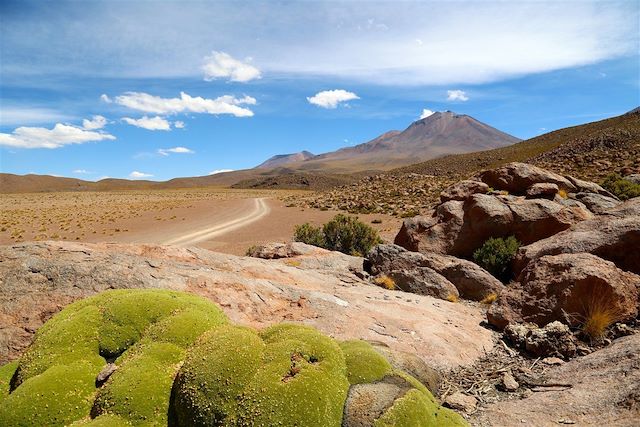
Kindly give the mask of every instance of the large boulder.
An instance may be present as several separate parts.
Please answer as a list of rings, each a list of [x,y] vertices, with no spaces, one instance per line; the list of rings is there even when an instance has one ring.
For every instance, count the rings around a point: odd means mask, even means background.
[[[520,248],[514,264],[514,270],[518,273],[534,260],[546,255],[555,255],[563,253],[578,253],[585,252],[593,254],[613,262],[621,269],[640,274],[640,219],[640,198],[635,198],[627,201],[607,211],[607,215],[596,216],[595,218],[574,225],[570,229]]]
[[[426,295],[445,300],[457,300],[459,293],[456,287],[448,280],[430,268],[426,267],[415,267],[408,270],[391,270],[385,275],[392,279],[396,288],[406,292],[422,295]]]
[[[575,194],[574,198],[582,203],[592,212],[596,214],[604,214],[619,205],[621,202],[616,198],[600,194],[587,192],[582,192]]]
[[[633,319],[638,313],[638,294],[640,286],[640,276],[620,270],[613,263],[589,254],[565,254],[542,257],[531,263],[518,277],[518,283],[507,288],[490,308],[487,314],[488,322],[499,328],[503,328],[513,322],[519,323],[528,322],[543,326],[556,320],[571,326],[580,326],[591,317],[600,315],[609,317],[610,322]]]
[[[473,262],[451,256],[434,253],[421,253],[408,251],[397,245],[378,245],[371,250],[369,254],[366,268],[373,274],[387,274],[393,271],[409,271],[426,267],[441,275],[454,285],[462,298],[474,300],[481,300],[491,294],[498,294],[504,289],[504,285],[496,278]]]
[[[464,201],[472,195],[478,193],[483,194],[489,192],[489,186],[481,181],[469,180],[463,180],[448,187],[440,193],[440,199],[442,203],[452,200]]]
[[[431,218],[418,217],[405,220],[401,229],[395,239],[395,243],[408,249],[425,253],[432,252],[470,258],[474,251],[482,245],[488,238],[514,236],[525,245],[550,236],[567,229],[573,224],[591,218],[591,212],[577,206],[567,206],[545,199],[526,199],[522,197],[482,194],[474,194],[465,201],[448,201],[438,206]]]
[[[557,185],[559,189],[569,192],[574,192],[577,188],[570,180],[560,175],[526,163],[521,163],[513,162],[496,169],[484,171],[479,174],[480,180],[497,190],[505,190],[512,194],[523,195],[532,185],[540,183],[552,183]]]

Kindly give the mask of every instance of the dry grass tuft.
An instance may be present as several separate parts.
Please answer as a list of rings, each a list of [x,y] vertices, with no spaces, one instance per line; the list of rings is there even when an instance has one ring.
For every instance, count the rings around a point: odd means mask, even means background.
[[[591,295],[584,304],[584,318],[581,329],[583,333],[593,341],[602,341],[609,326],[618,321],[622,320],[622,314],[614,302],[610,292],[602,286],[597,286],[592,290]]]
[[[558,196],[564,199],[566,199],[568,198],[568,194],[566,190],[564,189],[560,189],[557,194],[558,194]]]
[[[487,295],[480,301],[482,304],[486,304],[490,305],[496,301],[498,297],[499,296],[495,293],[491,293]]]
[[[448,301],[454,303],[458,302],[459,299],[457,295],[453,294],[449,294],[446,299]]]
[[[374,279],[374,283],[378,286],[382,287],[389,290],[394,290],[396,289],[396,285],[394,280],[386,275],[382,275]]]

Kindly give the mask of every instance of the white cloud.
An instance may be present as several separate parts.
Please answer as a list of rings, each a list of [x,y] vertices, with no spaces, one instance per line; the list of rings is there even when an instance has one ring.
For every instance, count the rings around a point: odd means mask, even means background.
[[[107,103],[111,103],[113,102],[111,98],[107,95],[106,94],[102,94],[100,97],[100,100],[103,102]]]
[[[433,111],[428,109],[423,109],[421,114],[419,118],[419,119],[423,119],[432,115],[436,112]]]
[[[89,130],[93,130],[102,129],[107,123],[107,119],[104,117],[100,115],[94,115],[91,120],[85,119],[83,121],[83,128]]]
[[[249,117],[253,116],[253,112],[246,108],[240,107],[240,105],[256,105],[256,99],[249,96],[238,98],[228,95],[221,96],[214,99],[208,99],[200,97],[193,97],[183,92],[180,93],[180,98],[164,98],[140,92],[128,92],[115,98],[115,102],[119,104],[132,109],[149,113],[162,114],[174,114],[188,112],[196,113],[221,114],[229,114],[239,117]]]
[[[116,140],[114,136],[104,132],[98,131],[91,131],[78,127],[70,125],[58,123],[51,129],[39,127],[20,127],[15,129],[11,134],[5,133],[0,133],[0,145],[22,148],[47,148],[52,149],[61,147],[72,144],[79,144],[104,140]]]
[[[170,124],[167,120],[159,116],[153,117],[144,116],[139,119],[134,119],[127,117],[123,117],[122,120],[131,125],[149,130],[162,130],[167,131],[171,130]]]
[[[469,98],[466,93],[465,91],[459,90],[448,90],[447,93],[447,100],[450,101],[460,101],[464,102],[469,100]]]
[[[235,171],[232,169],[216,169],[218,170],[214,170],[208,173],[208,175],[213,175],[221,173],[230,172]]]
[[[3,104],[0,119],[0,126],[10,126],[30,124],[34,124],[49,123],[57,121],[63,121],[73,119],[73,117],[57,111],[45,108],[31,107],[17,107]]]
[[[184,154],[192,154],[195,152],[194,151],[185,147],[173,147],[175,148],[163,149],[159,149],[157,150],[158,154],[162,155],[163,156],[167,156],[171,153]]]
[[[137,171],[133,171],[129,174],[129,178],[133,179],[137,179],[153,177],[154,175]]]
[[[308,102],[323,108],[332,109],[336,108],[341,102],[344,102],[357,99],[361,99],[354,93],[341,89],[337,89],[335,90],[330,90],[318,92],[318,93],[311,97],[307,97]]]
[[[72,171],[75,174],[89,174],[92,173],[84,169],[76,169]]]
[[[175,121],[173,124],[176,129],[181,129],[185,128],[185,123],[182,121]]]
[[[229,78],[230,81],[241,82],[246,82],[255,79],[261,78],[261,72],[255,67],[249,64],[250,57],[243,62],[232,57],[228,54],[224,52],[213,51],[210,56],[205,57],[202,69],[204,72],[204,80],[209,81],[219,78]]]

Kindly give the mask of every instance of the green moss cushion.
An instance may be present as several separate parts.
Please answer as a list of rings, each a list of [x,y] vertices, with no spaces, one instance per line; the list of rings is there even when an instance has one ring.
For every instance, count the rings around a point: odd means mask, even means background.
[[[90,416],[111,412],[134,424],[166,425],[166,417],[173,378],[188,346],[203,332],[226,322],[226,317],[216,305],[205,299],[191,294],[162,290],[113,290],[71,304],[47,322],[37,333],[33,343],[19,361],[17,369],[11,380],[10,393],[0,407],[0,425],[40,425],[45,426],[66,425]],[[117,358],[119,368],[97,393],[96,378],[107,363],[106,358]]]
[[[34,341],[19,361],[0,367],[0,426],[81,426],[104,427],[135,426],[348,426],[364,425],[387,426],[457,426],[466,424],[459,415],[442,407],[422,383],[390,362],[386,356],[364,341],[352,340],[340,344],[311,327],[292,324],[276,325],[261,331],[230,325],[219,308],[208,300],[191,294],[162,290],[118,290],[106,292],[70,305],[51,319],[37,332]]]
[[[223,327],[204,335],[188,356],[176,380],[174,411],[179,425],[213,425],[316,426],[341,426],[342,414],[349,385],[346,376],[346,367],[343,354],[335,341],[312,328],[286,324],[269,328],[260,334],[244,328]]]

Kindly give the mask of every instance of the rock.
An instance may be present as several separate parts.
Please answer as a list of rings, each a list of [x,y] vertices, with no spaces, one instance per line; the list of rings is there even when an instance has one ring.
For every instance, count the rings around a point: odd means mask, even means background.
[[[446,202],[452,200],[464,201],[474,194],[479,193],[483,194],[489,192],[489,186],[483,182],[470,180],[463,180],[448,187],[440,193],[440,198],[441,202]]]
[[[537,183],[530,186],[526,191],[526,198],[543,198],[547,199],[552,200],[559,190],[558,185],[553,183]]]
[[[640,185],[640,174],[630,174],[623,177],[624,180]]]
[[[501,380],[501,385],[504,391],[511,392],[515,391],[519,388],[519,384],[518,383],[510,372],[508,371],[509,372],[504,372],[502,377]]]
[[[386,273],[394,282],[397,289],[408,292],[420,295],[427,295],[441,299],[448,300],[448,299],[457,300],[459,293],[455,286],[444,277],[428,267],[416,267],[410,270],[393,270]]]
[[[575,199],[579,200],[582,203],[592,212],[598,214],[604,214],[621,203],[618,199],[599,194],[580,192],[575,195]]]
[[[482,181],[495,189],[508,191],[512,194],[525,194],[526,190],[535,184],[542,183],[549,183],[556,184],[558,188],[572,193],[577,188],[570,181],[562,176],[526,163],[510,163],[499,168],[485,171],[480,173],[479,177]]]
[[[635,198],[627,201],[608,211],[606,215],[601,216],[573,225],[570,229],[520,248],[514,262],[514,269],[517,274],[534,260],[546,255],[554,255],[562,253],[574,253],[587,252],[613,262],[621,269],[640,274],[640,246],[640,198]]]
[[[535,356],[542,357],[556,356],[560,357],[569,358],[576,356],[577,344],[577,340],[571,332],[568,326],[562,323],[556,321],[550,323],[543,328],[533,328],[527,335],[525,342],[525,350]]]
[[[118,368],[118,366],[114,363],[107,363],[104,368],[100,371],[96,378],[96,387],[98,387],[104,383]]]
[[[457,288],[459,294],[462,298],[480,301],[490,294],[498,294],[504,289],[504,285],[496,278],[473,262],[451,256],[429,253],[411,252],[397,245],[378,245],[372,249],[368,255],[367,268],[374,274],[382,274],[395,270],[410,270],[417,267],[428,267],[443,276]]]
[[[271,243],[250,248],[247,255],[252,257],[264,259],[272,259],[289,258],[301,255],[307,255],[321,252],[324,249],[299,242],[283,243],[277,242],[275,243]]]
[[[31,342],[34,332],[49,318],[69,303],[107,289],[154,288],[181,290],[204,296],[218,304],[233,323],[260,329],[282,321],[308,324],[339,340],[358,339],[376,340],[386,343],[391,350],[417,353],[429,366],[439,369],[450,369],[473,362],[492,346],[491,332],[481,326],[483,315],[480,309],[460,304],[445,304],[428,296],[412,295],[409,301],[395,298],[398,292],[379,288],[357,278],[334,252],[320,251],[314,255],[302,255],[292,259],[268,260],[222,254],[194,247],[186,248],[153,245],[101,244],[63,242],[34,242],[0,247],[0,356],[0,365],[12,360]],[[146,260],[161,264],[162,268],[152,268]],[[362,265],[363,259],[352,257]]]
[[[419,217],[405,220],[401,229],[393,242],[412,251],[441,253],[462,257],[468,257],[488,239],[492,237],[505,237],[513,235],[521,242],[526,245],[568,229],[571,225],[592,217],[590,211],[576,207],[570,207],[544,199],[527,199],[511,196],[494,196],[486,194],[475,194],[465,201],[448,201],[438,206],[431,218]]]
[[[625,336],[631,335],[635,333],[635,330],[631,327],[625,324],[621,323],[616,323],[611,330],[612,335],[614,339],[616,339]]]
[[[565,362],[561,359],[557,357],[547,357],[541,360],[542,363],[551,366],[556,365],[556,366],[564,364]]]
[[[475,397],[467,395],[463,393],[458,391],[446,397],[444,401],[444,405],[452,409],[462,411],[466,413],[472,413],[475,411],[477,404],[477,400]]]
[[[613,198],[617,199],[614,195],[599,185],[593,182],[581,180],[571,176],[566,176],[567,179],[576,187],[578,192],[583,192],[599,194],[604,196]]]
[[[546,383],[569,384],[573,386],[560,391],[534,393],[524,399],[510,399],[487,404],[470,419],[471,425],[486,426],[555,426],[559,419],[571,419],[581,426],[637,426],[640,413],[640,368],[640,334],[618,339],[613,344],[583,357],[573,359],[559,366],[549,366],[545,371]]]
[[[620,270],[613,263],[589,254],[565,254],[542,257],[529,264],[518,277],[518,283],[508,287],[491,306],[487,313],[488,322],[501,329],[511,322],[531,322],[541,326],[557,320],[572,326],[579,326],[592,312],[604,312],[610,314],[614,320],[630,319],[638,315],[638,294],[640,286],[640,276]]]

